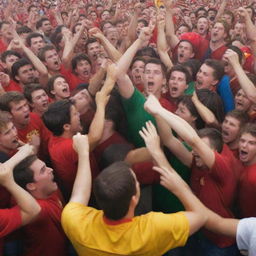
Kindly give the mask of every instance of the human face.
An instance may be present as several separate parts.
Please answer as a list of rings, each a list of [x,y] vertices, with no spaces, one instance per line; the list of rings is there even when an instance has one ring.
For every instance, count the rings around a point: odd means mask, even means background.
[[[42,27],[41,28],[44,34],[46,35],[50,35],[50,34],[52,31],[52,26],[49,20],[47,20],[42,23]]]
[[[53,50],[49,50],[45,52],[45,62],[44,62],[47,67],[50,71],[56,72],[60,70],[61,66],[61,61],[57,52],[55,49],[51,49]]]
[[[136,60],[132,66],[131,73],[131,78],[134,85],[138,85],[142,84],[142,79],[145,67],[145,63],[143,61],[139,60],[137,60],[137,62]]]
[[[73,96],[72,99],[74,100],[74,104],[77,110],[80,114],[82,114],[86,113],[91,106],[93,101],[87,89],[83,89]]]
[[[48,96],[44,90],[42,89],[40,89],[35,91],[31,93],[32,103],[30,104],[33,109],[33,111],[40,113],[44,113],[48,108],[49,103],[48,100]]]
[[[196,23],[196,17],[195,13],[190,13],[189,17],[190,16],[191,23],[194,24]]]
[[[118,42],[119,37],[117,29],[114,27],[110,28],[106,31],[106,37],[112,44],[112,45],[116,46]]]
[[[57,77],[54,82],[53,89],[51,92],[55,97],[56,100],[65,99],[70,97],[70,91],[69,86],[65,79],[62,77]]]
[[[1,34],[4,39],[8,41],[11,41],[13,38],[13,34],[11,33],[10,24],[3,24],[1,28]]]
[[[70,130],[73,135],[75,135],[77,133],[82,131],[82,128],[80,120],[80,114],[74,105],[72,105],[70,111],[70,117],[71,115],[70,122]]]
[[[186,26],[182,26],[182,25],[177,29],[176,34],[178,37],[187,32],[189,32],[188,28]]]
[[[222,124],[222,138],[224,143],[228,144],[233,142],[237,140],[240,134],[239,135],[240,129],[240,121],[235,118],[231,116],[226,116]]]
[[[105,21],[110,19],[110,13],[109,12],[105,10],[105,11],[102,12],[101,17],[102,21]]]
[[[91,74],[91,67],[90,63],[86,60],[79,60],[77,64],[75,70],[74,70],[76,74],[77,74],[80,79],[85,80],[89,79],[89,78]]]
[[[245,93],[242,89],[240,89],[235,96],[235,109],[237,109],[243,111],[248,111],[252,104],[252,101],[250,101]]]
[[[38,36],[40,37],[37,37],[31,38],[31,44],[30,48],[34,53],[35,54],[37,55],[40,50],[41,49],[45,46],[45,42],[42,37]]]
[[[110,23],[105,23],[103,26],[102,31],[105,36],[107,31],[107,30],[113,27],[114,26]]]
[[[145,24],[142,22],[138,22],[136,30],[136,35],[139,36],[140,32],[143,27],[145,27]]]
[[[33,65],[28,64],[28,65],[23,66],[19,68],[18,73],[19,74],[14,77],[19,81],[19,83],[25,84],[23,85],[29,84],[35,82],[35,71],[32,66]]]
[[[0,151],[7,153],[8,153],[13,150],[17,149],[17,148],[19,145],[18,139],[17,130],[13,123],[11,122],[10,122],[6,124],[6,127],[2,128],[2,130],[0,132]]]
[[[100,48],[100,44],[98,42],[95,42],[91,43],[87,46],[88,50],[87,49],[88,57],[91,59],[89,60],[95,61],[97,59],[97,55],[99,54],[101,50]]]
[[[37,159],[31,164],[30,169],[33,171],[34,177],[33,176],[34,181],[33,183],[35,187],[35,191],[40,197],[45,198],[51,195],[51,194],[57,190],[57,185],[54,181],[53,169],[46,166],[45,163],[38,159]]]
[[[213,75],[214,71],[215,70],[211,67],[203,63],[199,70],[196,76],[196,89],[213,89],[213,88],[218,82]]]
[[[6,61],[7,62],[3,63],[5,67],[8,71],[11,71],[12,66],[18,59],[19,61],[19,57],[18,57],[15,55],[10,55],[6,57]]]
[[[92,21],[95,21],[97,19],[97,15],[96,12],[91,12],[89,15]]]
[[[206,165],[196,151],[192,150],[192,153],[194,157],[195,163],[196,166],[200,169],[206,168]],[[208,137],[202,137],[201,140],[211,148],[213,149],[211,145],[210,140],[209,141]]]
[[[209,27],[208,20],[207,18],[203,17],[202,17],[198,19],[197,24],[197,29],[199,34],[204,36],[205,34],[206,36]]]
[[[11,112],[13,120],[14,123],[17,128],[23,127],[27,125],[28,125],[29,121],[30,121],[30,117],[29,112],[30,114],[29,108],[29,104],[28,106],[27,100],[22,100],[18,102],[11,102],[10,105]]]
[[[229,14],[225,14],[222,16],[223,20],[225,20],[231,27],[232,23],[232,18]]]
[[[185,41],[181,41],[179,45],[177,51],[178,57],[178,61],[179,63],[183,63],[190,59],[194,57],[194,54],[192,46],[189,42]]]
[[[166,80],[162,70],[161,65],[153,63],[150,63],[146,64],[143,78],[144,80],[144,87],[146,95],[149,95],[150,93],[154,94],[157,98],[160,98],[161,94],[162,87],[166,82]]]
[[[237,22],[234,27],[234,36],[238,36],[237,37],[239,36],[243,38],[245,37],[245,31],[246,33],[245,29],[245,25],[246,24]]]
[[[222,23],[217,22],[217,23],[214,24],[214,26],[211,31],[211,42],[215,43],[219,42],[224,41],[227,35],[225,31],[225,29]]]
[[[240,139],[239,144],[239,157],[241,162],[246,165],[250,165],[255,163],[256,161],[256,138],[249,133],[243,133]]]
[[[177,110],[175,112],[176,116],[177,115],[186,121],[192,126],[194,127],[195,126],[194,123],[196,119],[197,118],[193,116],[188,108],[184,103],[180,102],[178,105]]]
[[[173,98],[177,98],[183,95],[185,90],[187,89],[186,76],[183,72],[177,71],[173,71],[170,76],[170,78],[168,82],[169,93],[172,99]]]

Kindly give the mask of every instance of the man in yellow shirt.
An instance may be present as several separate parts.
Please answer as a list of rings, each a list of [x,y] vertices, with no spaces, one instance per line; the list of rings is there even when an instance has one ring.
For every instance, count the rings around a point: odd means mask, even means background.
[[[179,190],[179,183],[170,185],[172,191],[183,203],[187,211],[173,214],[167,214],[152,212],[142,216],[134,217],[134,211],[140,196],[140,187],[135,175],[128,165],[123,162],[117,162],[102,171],[95,181],[94,188],[96,199],[99,205],[104,210],[97,210],[87,206],[90,197],[91,189],[91,175],[89,163],[88,143],[85,144],[86,138],[81,135],[74,136],[74,148],[78,152],[79,160],[78,170],[71,197],[69,202],[64,209],[62,215],[62,225],[66,234],[71,241],[79,255],[105,255],[150,255],[154,256],[161,255],[171,249],[185,244],[189,235],[193,234],[196,231],[206,222],[206,218],[201,212],[202,208],[200,204],[190,203],[194,197],[192,193],[188,196],[188,187]],[[159,139],[154,139],[155,143],[147,143],[153,131],[149,132],[144,128],[144,139],[150,152],[161,168],[171,168],[168,163],[160,147]],[[147,129],[153,129],[152,123]],[[157,135],[156,130],[153,134]]]

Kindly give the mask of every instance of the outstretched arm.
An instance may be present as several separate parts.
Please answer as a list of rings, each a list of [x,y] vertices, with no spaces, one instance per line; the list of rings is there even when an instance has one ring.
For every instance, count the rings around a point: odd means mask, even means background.
[[[21,161],[28,156],[33,153],[33,147],[27,144],[22,146],[19,150],[14,156],[4,163],[0,165],[0,184],[6,188],[11,194],[20,208],[22,220],[22,225],[25,225],[32,221],[39,213],[41,209],[39,205],[33,197],[26,191],[15,183],[12,171],[15,166]]]
[[[162,107],[157,99],[152,95],[150,95],[147,100],[144,106],[145,109],[150,113],[156,114],[160,116],[167,121],[167,122],[176,133],[187,143],[192,147],[194,151],[196,151],[208,168],[212,167],[215,161],[215,155],[213,150],[198,136],[196,132],[185,120],[174,114],[166,110]]]
[[[89,201],[91,192],[91,173],[89,155],[89,147],[88,138],[86,135],[82,135],[79,133],[74,136],[73,137],[73,147],[76,152],[77,152],[78,156],[78,168],[70,200],[69,202],[75,202],[87,205]]]

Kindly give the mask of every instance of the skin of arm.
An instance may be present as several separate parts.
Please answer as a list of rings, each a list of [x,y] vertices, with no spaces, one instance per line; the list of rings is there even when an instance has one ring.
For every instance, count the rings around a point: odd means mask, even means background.
[[[167,68],[169,71],[173,66],[173,64],[168,54],[168,49],[169,49],[166,38],[165,31],[165,18],[164,16],[159,14],[157,18],[157,28],[158,33],[157,40],[157,48],[160,58]]]
[[[86,135],[82,135],[79,133],[73,136],[73,147],[76,152],[77,152],[78,156],[78,168],[76,178],[74,183],[72,192],[71,197],[69,202],[75,202],[87,205],[89,201],[91,192],[91,173],[89,157],[89,147],[88,138]]]
[[[210,110],[199,100],[197,96],[196,91],[194,91],[192,98],[192,102],[193,102],[199,114],[203,120],[207,125],[214,125],[219,127],[220,125],[212,111]]]
[[[117,62],[120,59],[121,55],[121,54],[109,41],[98,28],[93,28],[89,30],[89,34],[98,39],[99,40],[106,51],[109,57],[113,62]]]
[[[166,35],[169,44],[172,49],[176,47],[180,40],[179,39],[175,34],[175,27],[174,27],[172,11],[173,7],[173,1],[171,0],[164,0],[164,4],[166,8]]]
[[[127,155],[124,161],[130,165],[132,165],[138,163],[152,161],[152,158],[147,148],[143,147],[141,148],[135,149],[130,151]]]
[[[95,96],[96,94],[100,89],[102,85],[102,81],[103,81],[106,75],[106,68],[101,66],[97,72],[92,76],[89,83],[88,90],[92,96]]]
[[[159,133],[161,140],[164,144],[175,156],[187,166],[189,167],[191,166],[193,157],[191,152],[186,149],[179,139],[174,136],[173,135],[170,127],[168,123],[162,118],[158,115],[154,115],[154,116],[156,120]]]
[[[201,203],[193,194],[188,186],[179,176],[173,169],[170,165],[163,152],[160,147],[160,140],[158,135],[154,126],[151,122],[147,122],[145,127],[140,131],[140,134],[144,140],[147,147],[153,158],[157,163],[159,167],[154,167],[161,175],[160,180],[160,184],[167,188],[168,190],[172,192],[180,199],[186,210],[185,214],[188,219],[190,228],[189,233],[190,235],[197,231],[201,227],[206,223],[207,217],[204,213],[205,209]],[[165,178],[170,176],[174,176],[176,180],[169,182],[169,180]]]
[[[171,127],[186,143],[192,147],[194,151],[196,151],[208,168],[212,167],[215,161],[215,155],[213,150],[198,136],[196,132],[185,120],[174,114],[164,109],[153,95],[150,95],[144,105],[145,110],[149,112],[150,113],[156,114],[160,116],[167,121],[167,122]]]
[[[218,10],[217,14],[215,18],[215,22],[216,21],[221,18],[221,17],[223,14],[227,4],[227,0],[223,0],[222,2],[221,0],[221,4]]]
[[[96,94],[96,101],[97,109],[89,129],[88,138],[90,146],[90,150],[92,151],[96,146],[101,138],[103,132],[105,116],[105,108],[110,96],[109,95],[113,88],[116,80],[115,65],[116,64],[110,64],[108,68],[107,78],[101,90],[101,91]]]
[[[252,102],[256,103],[256,89],[254,85],[250,79],[249,79],[239,62],[238,56],[237,53],[236,53],[230,49],[226,51],[225,56],[228,60],[229,62],[232,66],[236,74],[240,85],[242,89],[243,89],[247,96]]]
[[[28,156],[33,153],[33,147],[27,144],[22,146],[18,152],[11,158],[3,164],[0,165],[0,181],[1,185],[5,187],[11,194],[20,208],[21,212],[22,221],[22,225],[25,225],[32,221],[40,212],[41,208],[34,198],[26,191],[15,183],[12,172],[13,168],[22,160]]]

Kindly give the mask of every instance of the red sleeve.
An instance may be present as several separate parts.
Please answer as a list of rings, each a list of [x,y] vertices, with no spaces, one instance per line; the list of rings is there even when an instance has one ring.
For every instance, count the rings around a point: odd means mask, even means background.
[[[0,238],[5,236],[21,226],[22,222],[20,208],[17,206],[14,207],[10,209],[1,209],[0,212]]]

